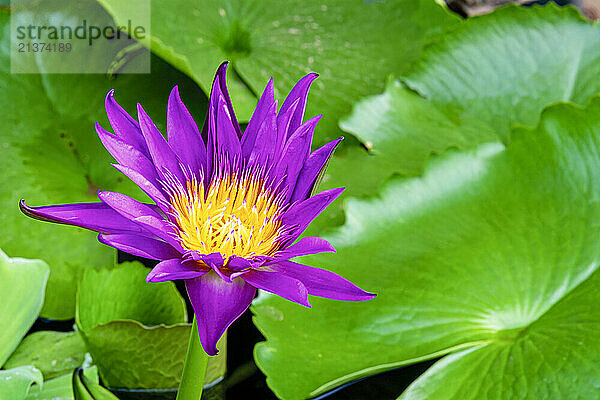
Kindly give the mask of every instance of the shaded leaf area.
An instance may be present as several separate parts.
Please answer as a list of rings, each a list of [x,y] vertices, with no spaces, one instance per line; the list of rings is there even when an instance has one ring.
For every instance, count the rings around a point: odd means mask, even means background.
[[[353,102],[364,96],[379,93],[383,88],[387,75],[391,73],[404,73],[418,57],[425,41],[458,19],[431,0],[397,0],[386,2],[363,2],[300,0],[283,3],[276,0],[253,2],[237,0],[204,0],[191,5],[183,0],[167,2],[152,1],[152,51],[192,77],[208,92],[217,67],[223,60],[231,60],[238,75],[230,74],[228,84],[240,121],[248,121],[256,101],[256,95],[261,93],[269,78],[273,75],[277,96],[281,99],[300,77],[310,72],[316,72],[321,75],[314,85],[307,108],[308,117],[324,113],[317,134],[316,143],[340,136],[337,126],[338,119],[349,111]],[[126,21],[136,8],[129,3],[110,0],[100,0],[118,21]],[[174,14],[173,9],[183,10]]]
[[[349,166],[341,177],[358,176],[365,180],[382,179],[391,174],[419,175],[431,153],[440,153],[449,148],[470,149],[483,142],[496,141],[509,142],[510,128],[515,125],[536,125],[542,108],[559,101],[572,101],[585,106],[592,95],[600,91],[600,27],[584,20],[574,8],[559,8],[551,4],[544,7],[523,8],[512,6],[500,9],[491,14],[466,20],[447,29],[445,33],[425,47],[421,58],[408,73],[397,73],[409,87],[397,80],[389,81],[385,93],[364,99],[356,104],[351,115],[341,121],[341,128],[355,135],[367,146],[374,157],[361,157],[366,161]]]
[[[468,152],[450,152],[431,161],[422,178],[397,178],[388,183],[377,198],[349,201],[346,224],[327,238],[336,246],[339,254],[307,257],[307,264],[326,267],[340,273],[379,296],[374,301],[351,304],[313,298],[313,310],[307,310],[274,296],[263,295],[254,303],[255,322],[268,340],[255,348],[255,360],[268,377],[268,385],[283,399],[297,399],[321,393],[345,382],[391,368],[448,354],[405,392],[406,399],[535,398],[561,399],[567,397],[591,398],[600,381],[596,364],[600,361],[598,294],[600,191],[600,99],[596,98],[585,110],[564,103],[546,109],[537,128],[513,130],[511,146],[491,142]]]
[[[46,285],[49,273],[48,265],[44,261],[18,258],[9,258],[0,248],[0,291],[1,295],[0,308],[0,355],[0,367],[11,368],[4,364],[35,321],[42,307]]]
[[[69,378],[71,378],[73,391],[75,400],[118,400],[118,398],[109,391],[98,384],[97,379],[90,379],[86,371],[77,368]]]
[[[94,131],[95,120],[110,129],[104,110],[104,95],[114,87],[116,99],[135,117],[135,102],[140,101],[164,132],[167,98],[172,87],[179,83],[182,87],[180,91],[197,122],[202,123],[206,100],[201,90],[187,77],[156,57],[152,58],[152,74],[146,75],[121,74],[112,76],[67,74],[63,75],[10,74],[9,45],[9,11],[0,9],[0,87],[3,94],[0,104],[4,112],[4,120],[0,132],[0,167],[3,171],[0,184],[5,189],[0,192],[0,223],[4,227],[0,244],[9,254],[46,260],[51,269],[46,298],[41,315],[48,318],[63,319],[73,318],[75,306],[75,290],[84,270],[88,267],[111,267],[114,263],[115,253],[113,249],[98,244],[94,233],[77,228],[58,226],[31,220],[18,211],[18,202],[22,197],[31,205],[97,201],[96,195],[97,189],[121,191],[144,199],[143,193],[110,165],[114,161],[102,146]],[[110,16],[95,2],[87,1],[67,6],[58,1],[47,1],[39,4],[38,19],[41,26],[50,18],[56,26],[94,14],[110,22]],[[97,53],[113,56],[117,50],[110,47],[109,40],[93,44],[102,47]],[[39,71],[44,71],[44,57],[22,61],[35,63]],[[80,63],[93,62],[74,53],[69,55],[71,62]],[[136,60],[132,59],[128,67],[134,69]]]
[[[172,282],[149,284],[144,281],[148,270],[139,263],[124,263],[113,269],[87,270],[80,284],[78,295],[76,321],[89,351],[98,368],[103,381],[108,386],[119,388],[141,389],[152,388],[160,389],[177,387],[183,366],[191,326],[187,322],[185,303]]]
[[[78,332],[69,332],[39,331],[28,335],[19,345],[5,364],[3,368],[11,368],[19,366],[33,365],[42,372],[45,380],[48,380],[69,373],[74,369],[82,365],[86,351],[85,345],[82,340]]]

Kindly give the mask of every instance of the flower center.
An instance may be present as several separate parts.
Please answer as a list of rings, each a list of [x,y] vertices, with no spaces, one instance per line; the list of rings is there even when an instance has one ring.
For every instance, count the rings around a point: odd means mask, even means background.
[[[246,258],[271,255],[277,251],[279,245],[277,241],[281,230],[282,197],[266,186],[265,180],[248,174],[227,174],[214,180],[205,191],[203,184],[195,179],[188,180],[184,190],[179,190],[171,198],[171,204],[179,238],[183,248],[205,254],[220,252],[226,259],[233,255]]]

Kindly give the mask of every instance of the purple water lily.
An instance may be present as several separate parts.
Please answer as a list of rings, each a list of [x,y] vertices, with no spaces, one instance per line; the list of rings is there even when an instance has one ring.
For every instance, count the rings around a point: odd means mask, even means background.
[[[258,288],[309,307],[308,295],[352,301],[373,299],[374,295],[364,291],[349,281],[331,272],[289,261],[296,256],[335,251],[330,243],[319,237],[305,237],[296,242],[311,221],[341,194],[343,188],[325,190],[313,196],[313,190],[340,138],[310,153],[313,133],[320,116],[303,121],[309,87],[318,75],[309,73],[296,84],[278,111],[271,78],[244,133],[239,127],[225,84],[226,62],[219,67],[213,83],[206,120],[201,133],[180,98],[176,86],[170,94],[167,110],[167,141],[138,103],[138,122],[116,103],[111,90],[106,97],[106,111],[115,135],[95,124],[101,141],[118,163],[113,166],[135,182],[155,203],[142,203],[121,193],[101,191],[97,194],[102,202],[30,207],[21,201],[21,209],[26,215],[42,220],[73,225],[100,232],[99,241],[127,253],[160,261],[147,277],[148,283],[183,279],[197,319],[201,342],[207,354],[217,354],[216,343],[225,331],[249,306]]]

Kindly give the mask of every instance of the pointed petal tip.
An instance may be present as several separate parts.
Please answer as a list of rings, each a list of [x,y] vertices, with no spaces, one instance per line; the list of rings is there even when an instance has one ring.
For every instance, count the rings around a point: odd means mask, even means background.
[[[221,63],[218,68],[214,79],[221,78],[225,79],[227,68],[229,64],[229,61],[227,60]]]
[[[46,222],[57,222],[51,218],[48,217],[43,214],[38,212],[35,207],[31,207],[26,204],[24,199],[20,199],[19,204],[19,208],[22,213],[27,216],[34,219]]]
[[[169,96],[169,101],[176,99],[180,99],[178,87],[178,85],[175,85],[172,89]]]
[[[105,108],[108,114],[109,113],[115,110],[119,107],[115,99],[114,100],[114,95],[115,89],[110,89],[107,93],[105,97]]]
[[[377,294],[372,293],[368,292],[365,291],[365,294],[363,299],[359,299],[356,301],[368,301],[373,299],[378,296],[377,295]]]
[[[327,199],[332,201],[339,196],[345,191],[346,187],[338,187],[340,188],[336,188],[330,189],[319,193],[323,193],[327,192],[325,196],[326,196]]]
[[[24,199],[20,199],[19,204],[19,208],[22,213],[30,217],[35,218],[35,214],[33,213],[33,209],[26,204]]]
[[[307,308],[312,308],[312,306],[309,301],[307,297],[307,299],[305,303],[298,303]]]
[[[99,135],[106,134],[110,133],[102,127],[98,121],[97,120],[94,124],[95,129],[97,134]]]
[[[305,124],[309,123],[315,126],[318,124],[318,123],[322,118],[324,114],[320,114],[313,117],[312,117],[305,122]]]
[[[202,343],[202,341],[200,337],[200,341],[203,348],[207,355],[211,356],[215,356],[218,355],[219,352],[217,348],[216,347],[216,343],[214,344],[206,344]]]

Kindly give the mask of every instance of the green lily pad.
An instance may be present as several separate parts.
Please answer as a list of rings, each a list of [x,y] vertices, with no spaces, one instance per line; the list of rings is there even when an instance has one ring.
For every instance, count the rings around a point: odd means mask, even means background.
[[[177,387],[183,366],[191,324],[186,324],[187,320],[185,303],[172,282],[153,284],[146,283],[145,278],[149,270],[139,263],[123,263],[113,270],[87,270],[80,284],[77,305],[76,322],[105,384],[110,387],[136,389],[168,389]]]
[[[85,335],[93,327],[113,321],[131,319],[148,326],[163,324],[174,324],[186,322],[187,316],[185,303],[172,282],[150,284],[145,281],[146,275],[151,271],[138,262],[126,262],[113,269],[91,269],[87,270],[80,284],[77,297],[77,304],[76,323],[81,332]]]
[[[171,389],[177,387],[182,373],[191,326],[183,323],[167,326],[163,324],[149,327],[138,322],[131,321],[115,321],[97,326],[86,332],[85,336],[89,351],[98,367],[104,383],[109,387],[135,389]]]
[[[238,0],[202,1],[193,5],[183,0],[168,2],[152,1],[152,51],[192,77],[208,93],[217,66],[224,60],[232,61],[229,83],[234,106],[241,121],[249,120],[257,95],[261,93],[270,77],[274,77],[278,97],[287,94],[298,79],[309,72],[316,72],[321,75],[312,89],[306,115],[325,114],[317,131],[318,141],[339,136],[337,120],[350,109],[353,102],[364,96],[381,92],[389,73],[403,73],[419,55],[424,42],[458,19],[431,0],[399,0],[387,2],[363,2],[300,0],[283,3],[276,0],[248,2]],[[117,21],[127,21],[134,7],[128,2],[100,0]],[[142,0],[135,2],[140,7],[147,3]],[[183,10],[174,14],[173,9]]]
[[[431,154],[440,154],[449,148],[470,149],[481,143],[500,140],[498,132],[478,118],[463,114],[452,107],[442,108],[409,90],[396,80],[390,80],[383,94],[364,99],[356,104],[352,114],[340,122],[341,128],[356,135],[366,146],[374,161],[359,164],[363,170],[362,174],[356,166],[356,173],[363,178],[369,172],[388,176],[394,172],[406,175],[419,175]]]
[[[47,264],[40,260],[32,260],[17,258],[10,258],[0,249],[0,293],[2,293],[2,300],[0,304],[0,324],[3,328],[0,332],[0,366],[3,366],[5,362],[35,321],[43,304],[46,285],[48,279],[49,269]]]
[[[336,271],[379,296],[363,304],[314,299],[311,311],[274,296],[263,295],[253,306],[256,324],[268,340],[255,347],[255,358],[275,393],[283,399],[297,399],[313,396],[360,377],[447,354],[406,391],[404,399],[569,398],[590,398],[598,391],[600,354],[598,302],[600,298],[600,247],[597,238],[600,231],[600,97],[584,109],[563,103],[546,109],[537,128],[513,130],[509,147],[490,142],[468,152],[451,152],[432,159],[422,178],[396,178],[384,187],[379,196],[367,200],[349,200],[346,225],[327,237],[337,248],[338,254],[306,257],[302,262]]]
[[[425,48],[421,58],[403,79],[409,88],[397,80],[389,82],[384,94],[363,99],[356,104],[351,115],[340,122],[341,128],[355,135],[370,149],[371,153],[387,160],[362,165],[362,176],[397,173],[408,175],[420,175],[427,159],[433,153],[440,153],[449,148],[469,149],[488,141],[508,141],[511,125],[535,125],[543,108],[558,101],[572,101],[585,106],[592,95],[600,91],[600,27],[584,20],[575,8],[559,8],[550,4],[544,7],[527,8],[512,6],[500,9],[488,15],[469,19],[450,28]]]
[[[85,345],[78,332],[70,332],[38,331],[26,336],[6,362],[3,368],[11,368],[19,366],[33,365],[43,373],[45,381],[69,373],[77,367],[81,366],[84,360],[86,349]]]
[[[441,108],[450,107],[464,115],[484,121],[498,132],[500,137],[506,140],[513,125],[518,124],[535,125],[543,108],[555,102],[570,101],[586,106],[591,97],[600,91],[600,82],[597,78],[600,73],[600,27],[583,18],[575,7],[559,7],[551,2],[547,5],[525,8],[512,5],[499,9],[488,15],[470,19],[454,27],[425,49],[420,60],[403,79],[409,86]]]
[[[41,372],[32,366],[23,366],[8,370],[0,370],[0,399],[21,400],[25,399],[31,387],[35,383],[41,385],[43,382],[43,377]]]
[[[4,228],[0,244],[8,253],[24,257],[44,259],[50,266],[51,270],[45,304],[40,315],[48,318],[65,319],[74,317],[76,288],[84,270],[89,267],[112,267],[115,259],[115,250],[97,243],[96,234],[78,228],[59,226],[32,220],[22,215],[18,208],[18,201],[22,198],[32,205],[98,201],[96,195],[97,189],[121,191],[142,199],[146,196],[109,164],[114,161],[102,146],[94,131],[93,125],[96,120],[108,128],[103,102],[106,92],[114,87],[117,100],[134,116],[137,100],[143,104],[162,130],[165,126],[165,111],[169,92],[174,85],[179,84],[181,93],[197,122],[202,122],[207,98],[193,81],[156,57],[152,58],[152,74],[144,75],[25,75],[11,74],[8,47],[10,43],[8,32],[10,14],[7,9],[0,9],[0,82],[3,94],[0,104],[5,114],[0,133],[0,167],[4,172],[0,178],[0,186],[6,189],[0,192],[0,220]],[[72,7],[58,1],[41,2],[40,18],[51,16],[55,25],[74,16],[106,14],[98,4],[91,2]],[[84,62],[73,52],[71,62]],[[42,70],[44,58],[38,61]],[[113,54],[107,49],[106,54]]]

